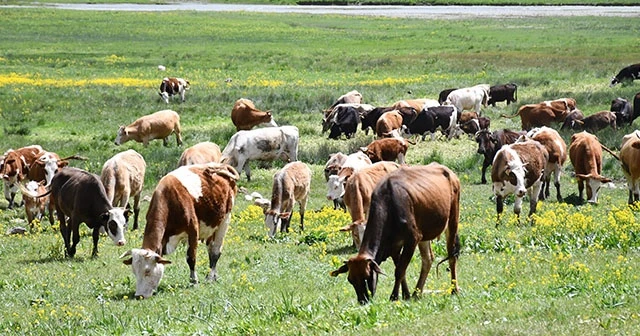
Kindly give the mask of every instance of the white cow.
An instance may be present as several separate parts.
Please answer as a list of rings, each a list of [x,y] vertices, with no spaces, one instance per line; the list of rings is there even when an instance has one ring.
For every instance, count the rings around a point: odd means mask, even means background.
[[[249,182],[251,177],[251,171],[248,163],[252,160],[272,161],[279,158],[285,159],[288,161],[297,161],[299,134],[298,128],[294,126],[282,126],[280,127],[273,127],[250,130],[239,131],[232,136],[222,153],[221,162],[233,166],[239,173],[244,170]]]
[[[461,112],[466,109],[467,110],[473,109],[476,113],[481,114],[481,105],[486,107],[489,99],[489,84],[480,84],[473,87],[463,88],[452,91],[447,98],[443,105],[453,105]]]
[[[372,165],[371,159],[364,153],[360,151],[349,155],[337,175],[330,175],[327,184],[327,200],[337,200],[342,198],[345,192],[344,186],[348,178],[356,172],[365,167]]]

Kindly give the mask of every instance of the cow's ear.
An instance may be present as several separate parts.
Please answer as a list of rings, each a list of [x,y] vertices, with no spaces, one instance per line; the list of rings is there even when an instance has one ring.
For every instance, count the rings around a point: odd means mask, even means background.
[[[169,260],[165,259],[159,255],[155,257],[155,259],[156,263],[161,264],[170,264],[173,263]]]
[[[128,258],[130,259],[123,260],[123,264],[127,265],[131,265],[132,263],[132,258]]]
[[[280,213],[279,216],[280,217],[284,219],[288,218],[291,214],[291,212],[282,212],[284,213]]]
[[[372,270],[379,274],[385,275],[385,274],[381,269],[377,263],[372,259],[369,259],[370,263],[370,266]]]
[[[368,149],[368,147],[360,147],[360,150],[365,153],[367,153]]]
[[[346,261],[345,263],[336,270],[335,270],[331,272],[330,271],[330,275],[334,277],[338,276],[340,274],[349,272],[348,271],[348,266]]]

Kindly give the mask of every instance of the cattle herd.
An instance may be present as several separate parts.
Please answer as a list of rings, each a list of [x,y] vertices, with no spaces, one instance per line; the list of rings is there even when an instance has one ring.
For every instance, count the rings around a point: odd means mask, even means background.
[[[349,212],[352,221],[340,230],[350,232],[358,253],[330,275],[346,274],[362,304],[375,294],[380,263],[391,257],[396,267],[392,300],[411,296],[406,279],[406,270],[416,248],[421,252],[422,268],[413,295],[420,294],[434,259],[431,241],[445,233],[448,261],[453,291],[458,291],[456,265],[460,247],[458,232],[461,186],[455,172],[440,164],[407,166],[405,157],[415,135],[434,137],[438,130],[448,138],[467,133],[478,142],[478,154],[484,155],[481,183],[487,183],[486,172],[489,166],[498,217],[503,211],[504,197],[515,195],[514,212],[519,215],[524,196],[529,195],[529,216],[536,211],[537,200],[549,197],[552,174],[558,203],[562,201],[560,175],[568,156],[574,168],[581,201],[585,184],[588,202],[597,203],[600,185],[612,181],[602,175],[602,150],[608,151],[620,162],[628,183],[630,204],[640,199],[640,130],[623,137],[619,156],[600,144],[594,133],[606,126],[614,128],[631,123],[640,115],[640,93],[630,102],[622,98],[613,99],[611,109],[584,118],[574,98],[562,98],[521,106],[513,117],[521,117],[522,131],[503,130],[489,131],[490,120],[481,114],[482,107],[504,101],[509,104],[517,101],[517,85],[510,83],[492,86],[486,84],[443,90],[437,99],[400,100],[390,106],[376,107],[362,102],[362,95],[355,90],[342,95],[323,114],[322,127],[330,139],[351,138],[359,127],[366,133],[371,127],[378,138],[354,153],[331,155],[324,168],[328,199]],[[197,241],[205,241],[208,249],[210,271],[206,280],[217,280],[217,266],[237,194],[241,171],[251,180],[250,161],[282,159],[289,162],[273,176],[272,198],[266,199],[256,193],[246,196],[263,208],[269,236],[288,231],[294,204],[299,203],[300,229],[304,231],[304,215],[312,177],[310,167],[298,160],[299,133],[296,126],[278,126],[270,112],[257,109],[252,101],[242,98],[233,105],[231,119],[237,130],[223,150],[215,143],[203,142],[183,150],[178,167],[163,177],[155,187],[146,217],[142,247],[132,249],[122,255],[136,277],[136,296],[150,297],[158,287],[168,260],[163,256],[173,252],[181,241],[187,240],[187,259],[192,283],[199,281],[195,270]],[[106,233],[117,246],[125,245],[129,215],[134,213],[133,229],[137,229],[146,165],[144,157],[132,149],[118,153],[105,162],[100,176],[67,165],[71,159],[85,159],[77,156],[62,158],[37,144],[7,151],[0,158],[0,171],[9,208],[16,206],[15,197],[20,190],[29,225],[48,211],[49,222],[53,225],[55,215],[59,221],[67,257],[74,257],[80,237],[79,228],[82,222],[92,229],[93,256],[97,255],[100,232]],[[133,139],[147,147],[151,140],[162,139],[166,147],[170,134],[175,134],[178,147],[182,144],[179,114],[171,110],[164,110],[142,117],[117,130],[116,146]],[[183,102],[190,83],[182,78],[163,78],[159,94],[166,103],[171,95],[180,95]],[[640,77],[639,64],[623,69],[610,84]],[[572,135],[569,147],[552,126],[552,122],[563,123],[562,127],[583,131]]]

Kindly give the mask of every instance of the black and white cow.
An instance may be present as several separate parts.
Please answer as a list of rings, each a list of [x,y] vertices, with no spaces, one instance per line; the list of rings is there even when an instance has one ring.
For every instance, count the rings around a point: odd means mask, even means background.
[[[517,102],[517,85],[513,83],[506,84],[491,86],[489,92],[489,96],[488,105],[496,106],[496,102],[506,101],[507,106],[512,102]]]
[[[449,89],[445,89],[440,92],[438,97],[438,101],[441,105],[446,101],[449,94],[454,91],[458,89],[459,88],[447,88]]]
[[[190,87],[190,82],[182,78],[172,77],[165,77],[162,81],[160,88],[159,94],[162,98],[168,105],[169,101],[169,97],[175,95],[180,95],[182,102],[186,101],[185,100],[185,93]]]
[[[458,117],[458,111],[455,106],[451,105],[439,106],[428,107],[421,112],[412,123],[408,125],[408,132],[411,134],[421,134],[424,141],[427,132],[431,132],[432,141],[435,137],[434,132],[439,129],[450,139],[454,134],[453,129],[457,123]]]
[[[633,64],[626,67],[619,71],[618,74],[611,79],[610,87],[612,87],[619,83],[626,81],[632,81],[640,78],[640,63],[636,63],[638,64]]]
[[[356,132],[360,118],[358,110],[351,106],[345,106],[338,109],[334,122],[330,129],[329,139],[338,139],[343,133],[347,138],[351,138]]]

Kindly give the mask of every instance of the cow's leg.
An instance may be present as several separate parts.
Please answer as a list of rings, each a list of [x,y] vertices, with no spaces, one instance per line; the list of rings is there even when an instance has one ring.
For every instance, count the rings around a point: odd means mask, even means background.
[[[244,170],[247,177],[248,182],[252,181],[251,180],[251,170],[250,165],[247,161],[244,166]]]
[[[187,230],[188,236],[188,241],[187,256],[186,260],[190,270],[190,282],[194,284],[198,284],[198,279],[197,275],[195,271],[196,257],[197,248],[198,244],[198,235],[197,228],[199,227],[198,223],[192,220],[190,224],[190,229]]]
[[[539,195],[542,188],[542,184],[541,181],[537,181],[529,190],[530,207],[529,216],[530,216],[537,211],[536,210],[538,199],[537,195]]]
[[[554,183],[556,190],[557,195],[557,200],[558,202],[562,202],[563,200],[560,189],[560,183],[561,167],[559,163],[555,165],[554,176]]]
[[[57,216],[60,223],[60,232],[63,238],[63,240],[65,247],[65,257],[69,257],[70,237],[70,232],[69,227],[68,227],[66,222],[66,218],[62,211],[59,209],[57,209]]]
[[[93,242],[92,258],[93,257],[97,257],[98,253],[98,245],[100,230],[100,226],[97,226],[93,228],[92,236]]]
[[[397,158],[399,164],[403,164],[407,163],[405,161],[405,154],[403,153],[398,153]]]
[[[76,249],[77,245],[78,244],[80,239],[79,230],[80,222],[74,218],[70,218],[70,221],[68,229],[69,229],[72,242],[68,252],[69,253],[69,257],[73,258],[76,253]],[[96,251],[97,249],[97,244],[95,247]]]
[[[210,271],[205,280],[212,281],[216,281],[218,277],[216,268],[218,260],[220,258],[225,236],[228,229],[231,217],[230,213],[225,216],[225,219],[219,225],[216,231],[213,236],[208,243],[208,251],[209,259]]]
[[[404,300],[408,300],[410,297],[410,293],[406,279],[406,271],[415,251],[417,243],[413,241],[405,243],[400,256],[399,263],[396,267],[395,273],[396,283],[399,279],[402,289],[402,296]]]
[[[398,246],[392,246],[391,256],[395,266],[395,278],[394,285],[390,299],[392,301],[397,301],[399,297],[398,295],[400,290],[401,280],[398,276],[398,271],[400,263],[400,254],[401,246],[397,247]]]
[[[185,94],[186,90],[183,89],[180,93],[181,97],[181,100],[184,104],[185,100]]]
[[[457,281],[457,270],[456,272],[457,257],[459,253],[460,247],[459,236],[450,232],[451,231],[447,230],[447,251],[449,264],[449,268],[451,275],[452,290],[452,294],[459,292],[459,287]]]
[[[301,220],[300,223],[300,227],[301,231],[304,231],[304,216],[306,208],[307,202],[307,197],[305,197],[305,198],[299,201],[300,213]]]
[[[134,197],[134,208],[133,206],[134,214],[134,221],[133,230],[137,230],[138,228],[138,220],[140,209],[140,205],[141,193],[140,193]]]
[[[584,185],[584,180],[580,179],[578,179],[578,187],[580,203],[583,203],[584,201],[583,195]]]
[[[634,191],[633,191],[631,186],[629,186],[628,203],[630,205],[632,205],[634,202]]]
[[[431,246],[431,241],[423,241],[417,244],[421,255],[422,264],[419,278],[414,292],[414,296],[418,296],[421,295],[427,278],[434,260],[434,255]]]
[[[487,164],[483,163],[481,173],[481,184],[487,184],[486,173],[488,166]]]
[[[496,195],[496,209],[498,218],[499,220],[499,217],[502,213],[504,208],[503,197],[501,196]]]
[[[168,142],[168,137],[166,137],[162,139],[163,141],[163,146],[166,147],[167,147],[169,143]]]
[[[182,140],[181,133],[181,128],[179,124],[174,127],[174,131],[176,136],[176,140],[177,146],[181,146],[183,142]]]

